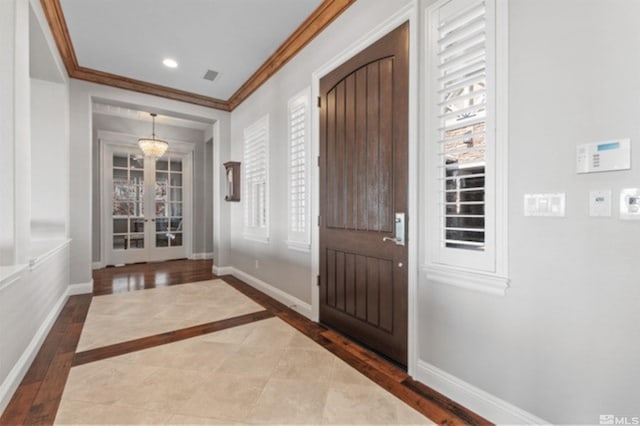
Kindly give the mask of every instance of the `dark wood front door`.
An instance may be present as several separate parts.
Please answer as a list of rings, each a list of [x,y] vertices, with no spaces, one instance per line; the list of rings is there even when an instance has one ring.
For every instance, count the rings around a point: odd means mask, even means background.
[[[321,79],[320,88],[320,321],[403,365],[407,364],[407,245],[401,246],[391,241],[383,241],[384,237],[394,238],[395,213],[407,213],[408,157],[408,22],[390,33]]]

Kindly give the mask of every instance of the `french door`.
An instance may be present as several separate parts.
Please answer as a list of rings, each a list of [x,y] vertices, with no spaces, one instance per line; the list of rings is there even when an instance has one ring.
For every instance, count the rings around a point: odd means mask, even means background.
[[[114,265],[188,257],[186,230],[190,229],[188,222],[186,194],[190,188],[190,177],[187,171],[191,169],[190,154],[168,153],[158,160],[143,156],[137,147],[106,145],[104,150],[103,165],[103,233],[106,265]]]

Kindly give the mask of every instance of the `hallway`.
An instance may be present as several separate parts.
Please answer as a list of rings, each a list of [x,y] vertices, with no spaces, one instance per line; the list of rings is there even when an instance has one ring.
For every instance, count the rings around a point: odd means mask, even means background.
[[[403,371],[338,334],[308,320],[235,278],[212,276],[210,261],[175,261],[156,264],[142,264],[94,271],[95,295],[90,299],[86,296],[75,296],[70,299],[26,377],[0,421],[6,424],[80,424],[433,424],[423,414],[440,423],[489,423],[414,381]]]

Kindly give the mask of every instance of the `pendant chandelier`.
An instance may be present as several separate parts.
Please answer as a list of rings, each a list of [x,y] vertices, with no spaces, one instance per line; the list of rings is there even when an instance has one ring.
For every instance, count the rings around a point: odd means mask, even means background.
[[[158,115],[155,113],[149,113],[152,117],[152,138],[141,138],[138,140],[138,144],[144,155],[152,158],[157,159],[161,157],[165,153],[168,148],[168,142],[155,138],[155,117]]]

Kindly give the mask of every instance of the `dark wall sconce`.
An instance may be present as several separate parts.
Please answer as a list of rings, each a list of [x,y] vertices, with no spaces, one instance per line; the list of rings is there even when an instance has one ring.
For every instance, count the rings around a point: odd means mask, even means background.
[[[226,171],[227,195],[226,193],[225,199],[226,201],[239,202],[240,200],[240,162],[229,161],[224,164]]]

